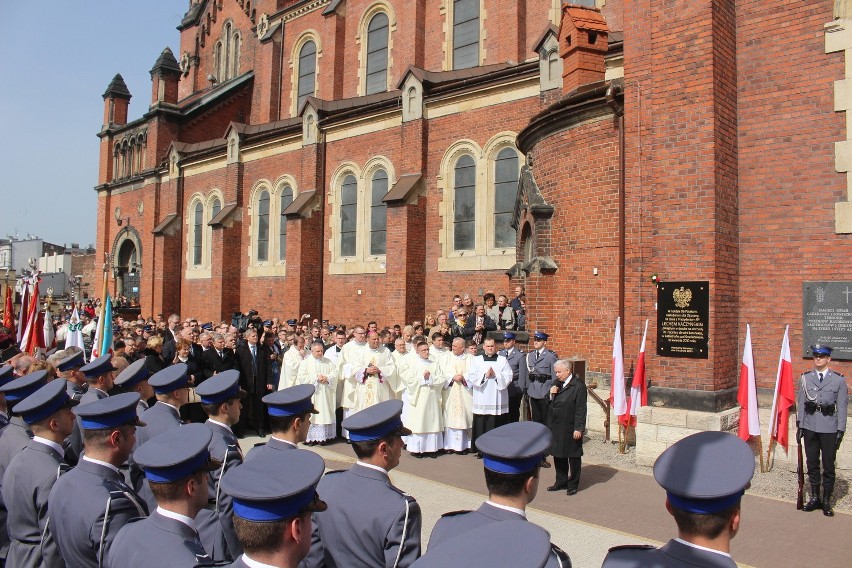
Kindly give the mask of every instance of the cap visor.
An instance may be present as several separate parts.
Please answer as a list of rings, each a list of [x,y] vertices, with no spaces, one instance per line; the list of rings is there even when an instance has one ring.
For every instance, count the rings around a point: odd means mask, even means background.
[[[310,411],[311,414],[319,414],[319,411],[314,407],[312,407]]]
[[[243,390],[245,389],[240,389],[236,397],[237,398],[241,400],[246,398],[247,396],[247,391]]]
[[[328,506],[326,502],[320,499],[318,495],[313,502],[308,505],[304,510],[307,512],[323,512],[327,510]]]
[[[205,471],[210,472],[219,470],[222,466],[222,462],[211,457],[205,465],[197,471]]]
[[[412,435],[413,432],[405,426],[401,426],[397,431],[397,433],[401,436],[407,436]]]

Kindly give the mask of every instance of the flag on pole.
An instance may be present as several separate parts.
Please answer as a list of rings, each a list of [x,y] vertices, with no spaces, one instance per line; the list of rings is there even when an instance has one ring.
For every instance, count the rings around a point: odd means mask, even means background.
[[[103,324],[98,327],[103,330],[102,337],[100,343],[99,356],[114,352],[113,347],[113,341],[112,308],[111,297],[107,294],[106,299],[102,313]]]
[[[29,295],[29,280],[24,276],[21,281],[22,291],[22,297],[18,321],[17,335],[16,339],[20,344],[23,338],[26,325],[26,318],[28,313]]]
[[[628,412],[625,389],[624,365],[621,334],[620,318],[617,318],[613,343],[612,366],[612,389],[610,398],[612,402],[612,407],[614,415],[620,418]]]
[[[787,325],[782,343],[772,407],[769,430],[770,438],[774,440],[784,448],[785,453],[788,449],[789,430],[789,409],[795,402],[795,391],[793,381],[792,363],[789,344],[789,325]]]
[[[36,273],[33,277],[32,292],[29,303],[28,310],[26,317],[26,325],[21,339],[20,348],[21,351],[32,355],[38,347],[38,337],[41,332],[38,326],[39,290],[39,278]]]
[[[643,336],[631,385],[630,406],[631,425],[635,425],[638,412],[638,408],[647,405],[647,383],[645,375],[645,350],[648,324],[648,320],[646,319]]]
[[[42,314],[43,320],[42,333],[43,347],[47,350],[52,349],[55,345],[55,336],[52,318],[52,316],[49,310],[45,310]]]
[[[747,324],[747,330],[740,373],[738,392],[737,398],[740,406],[739,437],[745,441],[749,441],[750,436],[760,436],[760,426],[758,412],[753,354],[750,332],[750,325]]]
[[[11,331],[14,327],[13,300],[13,294],[12,287],[7,283],[5,293],[4,316],[2,325]]]
[[[82,323],[80,320],[77,307],[75,305],[71,316],[66,334],[65,345],[66,350],[68,347],[75,346],[84,349],[82,330]]]

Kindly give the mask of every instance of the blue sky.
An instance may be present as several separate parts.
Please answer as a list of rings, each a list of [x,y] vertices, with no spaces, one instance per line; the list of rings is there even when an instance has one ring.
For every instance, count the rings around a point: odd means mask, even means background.
[[[96,135],[102,125],[103,93],[115,73],[121,73],[131,93],[130,120],[137,118],[147,111],[151,90],[150,70],[164,46],[179,52],[179,32],[175,29],[188,7],[188,0],[84,0],[80,2],[57,0],[43,2],[12,0],[0,0],[0,237],[17,232],[22,237],[30,232],[54,243],[94,243],[96,237],[97,198],[93,188],[97,184],[99,141]]]

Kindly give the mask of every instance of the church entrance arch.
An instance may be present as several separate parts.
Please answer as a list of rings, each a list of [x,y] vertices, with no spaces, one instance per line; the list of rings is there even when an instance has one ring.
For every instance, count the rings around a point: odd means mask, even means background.
[[[116,299],[126,298],[127,302],[133,305],[138,305],[140,300],[141,274],[142,267],[141,244],[138,233],[131,227],[127,227],[118,234],[114,243],[112,259],[112,268],[115,281],[115,287],[114,294]]]

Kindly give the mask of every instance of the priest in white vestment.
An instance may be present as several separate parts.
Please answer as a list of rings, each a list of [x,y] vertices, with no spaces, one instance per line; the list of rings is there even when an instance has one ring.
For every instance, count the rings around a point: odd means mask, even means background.
[[[358,352],[366,347],[366,329],[362,326],[358,325],[353,328],[353,335],[352,340],[348,342],[342,347],[338,361],[340,372],[337,391],[338,403],[343,409],[342,415],[343,419],[347,418],[353,411],[355,396],[355,384],[349,379],[356,369],[353,364]],[[342,428],[342,435],[348,439],[348,432]]]
[[[308,431],[306,444],[323,443],[336,437],[336,386],[338,379],[338,373],[337,364],[324,356],[324,346],[321,341],[316,341],[310,345],[310,354],[299,364],[297,383],[314,385],[316,389],[312,398],[313,404],[318,413],[311,416],[311,424]]]
[[[282,390],[293,386],[297,383],[298,369],[303,359],[304,343],[304,338],[300,336],[295,336],[290,347],[284,354],[282,359],[278,390]]]
[[[429,356],[429,346],[424,340],[416,344],[416,356],[408,361],[404,382],[409,407],[404,425],[413,432],[407,439],[407,450],[416,457],[422,457],[426,454],[436,458],[438,452],[443,449],[443,428],[442,395],[446,381],[441,365]]]
[[[464,339],[459,337],[453,340],[451,352],[443,353],[438,360],[446,379],[443,395],[444,431],[444,449],[452,453],[458,452],[466,454],[470,450],[473,419],[472,412],[472,390],[473,384],[466,379],[473,357],[466,352]]]
[[[352,361],[352,372],[348,379],[353,385],[353,404],[351,408],[352,413],[361,411],[380,402],[396,398],[395,393],[402,388],[391,352],[381,344],[379,334],[373,330],[367,333],[367,345],[356,353]]]
[[[482,342],[483,355],[476,356],[468,371],[467,380],[473,384],[473,425],[472,444],[475,444],[477,438],[482,434],[506,423],[508,418],[508,387],[512,380],[512,369],[505,357],[498,355],[496,343],[491,337]]]

